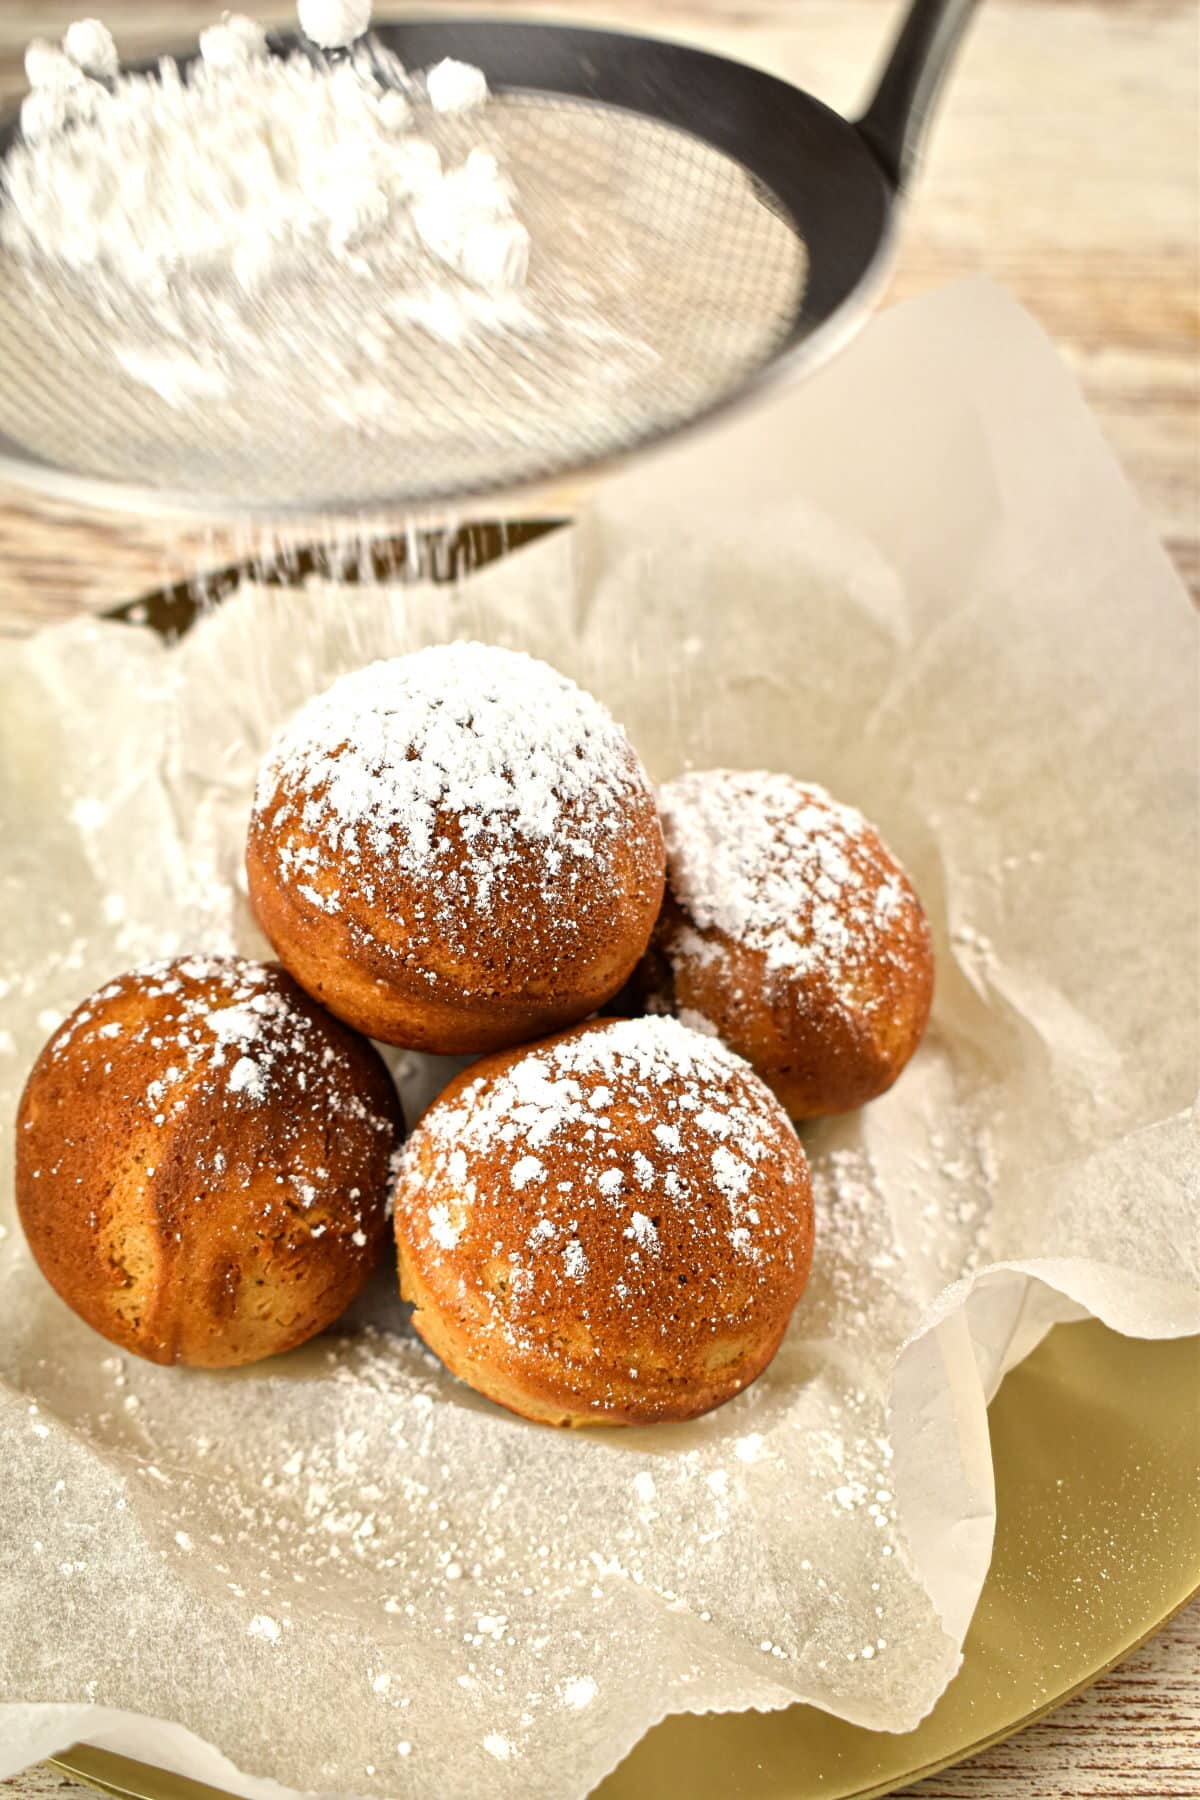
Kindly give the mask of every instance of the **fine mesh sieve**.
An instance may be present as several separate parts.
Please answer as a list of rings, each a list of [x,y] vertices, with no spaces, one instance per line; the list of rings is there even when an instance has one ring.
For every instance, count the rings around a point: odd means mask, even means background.
[[[444,275],[414,259],[411,243],[359,275],[319,260],[251,297],[218,273],[175,278],[170,316],[123,286],[0,254],[0,470],[24,482],[104,504],[224,514],[410,512],[475,496],[541,487],[660,439],[750,393],[766,376],[811,367],[857,324],[882,261],[913,123],[970,0],[916,0],[872,108],[858,127],[776,78],[691,48],[607,32],[497,20],[425,20],[380,26],[375,37],[414,69],[448,55],[482,66],[496,95],[482,122],[438,121],[444,160],[478,142],[497,150],[515,180],[534,248],[527,289],[498,303],[462,292],[448,310]]]

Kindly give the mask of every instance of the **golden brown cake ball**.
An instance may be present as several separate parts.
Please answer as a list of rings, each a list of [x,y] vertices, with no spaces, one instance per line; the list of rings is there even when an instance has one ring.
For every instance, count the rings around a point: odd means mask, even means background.
[[[860,813],[835,801],[823,789],[782,774],[715,769],[686,774],[660,789],[660,809],[668,851],[668,892],[651,951],[636,980],[648,1005],[708,1023],[771,1087],[793,1118],[808,1118],[855,1108],[890,1088],[914,1052],[926,1028],[933,992],[933,953],[924,911],[902,867]]]
[[[781,1108],[745,1063],[717,1042],[666,1017],[594,1022],[525,1049],[492,1056],[463,1073],[427,1113],[401,1157],[394,1199],[402,1295],[415,1305],[414,1327],[451,1370],[483,1395],[531,1419],[562,1426],[631,1424],[691,1418],[717,1406],[754,1381],[774,1355],[809,1274],[813,1240],[811,1191],[803,1149]]]
[[[391,1044],[447,1053],[484,1051],[534,1038],[592,1013],[623,985],[645,948],[661,903],[665,857],[653,794],[637,756],[607,711],[566,677],[526,655],[473,643],[451,643],[373,665],[346,676],[305,706],[274,742],[261,774],[246,850],[250,892],[257,917],[283,962],[308,990],[355,1028]]]
[[[404,1133],[401,1109],[391,1078],[374,1049],[326,1015],[280,968],[239,959],[194,957],[138,969],[111,982],[81,1005],[45,1046],[27,1082],[18,1113],[16,1190],[20,1219],[34,1257],[59,1296],[102,1336],[151,1361],[213,1367],[251,1362],[301,1343],[330,1324],[363,1288],[387,1234],[388,1164]]]

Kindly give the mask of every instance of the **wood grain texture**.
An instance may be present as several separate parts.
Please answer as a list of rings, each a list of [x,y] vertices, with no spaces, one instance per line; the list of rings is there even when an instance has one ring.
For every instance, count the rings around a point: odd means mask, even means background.
[[[1200,1600],[1193,1602],[1152,1639],[1088,1689],[1028,1729],[957,1766],[906,1789],[901,1800],[1198,1800],[1200,1785]]]
[[[1073,366],[1091,406],[1186,578],[1200,593],[1200,186],[1196,150],[1199,72],[1194,0],[989,0],[968,41],[909,211],[892,298],[914,295],[966,274],[987,273],[1008,287],[1039,319]],[[1200,1606],[1196,1603],[1098,1684],[1019,1736],[909,1790],[910,1800],[1195,1800],[1200,1796]],[[80,515],[0,491],[0,633],[110,604],[230,559],[245,547],[223,534],[149,521]],[[782,70],[845,110],[860,102],[897,10],[893,0],[669,0],[650,11],[638,0],[562,0],[550,5],[514,0],[513,12],[578,15],[705,41]],[[215,0],[106,0],[102,10],[130,56],[186,41],[219,10]],[[82,9],[71,0],[0,0],[0,100],[22,91],[20,51],[33,34],[56,35]],[[0,1783],[0,1800],[82,1800],[86,1791],[46,1768]],[[289,3],[253,7],[271,21],[290,18]],[[421,11],[467,9],[444,0],[422,0]]]

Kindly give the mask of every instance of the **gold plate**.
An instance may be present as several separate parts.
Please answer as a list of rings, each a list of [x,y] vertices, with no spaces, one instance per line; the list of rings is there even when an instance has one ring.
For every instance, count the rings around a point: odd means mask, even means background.
[[[598,1790],[594,1800],[641,1800],[682,1791],[692,1800],[864,1800],[891,1792],[1010,1734],[1069,1697],[1126,1655],[1200,1589],[1200,1535],[1194,1506],[1200,1441],[1200,1338],[1157,1343],[1125,1339],[1095,1323],[1059,1327],[1005,1382],[989,1414],[999,1503],[994,1560],[966,1643],[963,1669],[931,1714],[915,1731],[897,1736],[864,1731],[803,1705],[776,1714],[679,1715],[652,1730]],[[212,1800],[218,1791],[125,1758],[80,1746],[53,1761],[57,1767],[105,1793],[145,1800]]]

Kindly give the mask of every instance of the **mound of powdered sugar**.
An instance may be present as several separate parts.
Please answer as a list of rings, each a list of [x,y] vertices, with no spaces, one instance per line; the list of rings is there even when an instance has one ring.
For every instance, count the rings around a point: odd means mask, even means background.
[[[263,27],[245,16],[231,15],[201,34],[198,58],[183,71],[168,57],[151,74],[120,75],[112,36],[94,19],[72,25],[60,48],[39,39],[25,61],[32,90],[22,109],[22,137],[0,169],[0,242],[12,250],[78,271],[97,270],[144,293],[165,290],[180,271],[226,273],[250,293],[315,253],[352,266],[381,241],[418,264],[423,255],[485,291],[508,291],[525,281],[530,240],[515,212],[513,189],[494,156],[476,147],[448,168],[427,132],[439,113],[462,113],[485,104],[488,87],[480,71],[447,61],[422,78],[410,78],[393,55],[367,39],[334,60],[316,52],[271,56]],[[301,16],[323,47],[340,47],[367,29],[369,3],[302,5]]]
[[[859,811],[833,800],[824,789],[783,774],[754,771],[707,770],[689,773],[662,786],[659,803],[667,849],[669,887],[692,922],[677,931],[668,947],[669,957],[703,960],[721,955],[720,945],[699,935],[712,929],[764,955],[768,971],[799,975],[819,970],[835,988],[853,982],[856,972],[895,953],[895,920],[917,904],[893,859]]]
[[[255,804],[260,819],[270,810],[272,833],[285,838],[294,824],[308,845],[280,851],[281,862],[327,912],[339,911],[340,891],[316,879],[327,868],[353,874],[357,891],[372,896],[363,852],[429,884],[431,903],[487,911],[497,879],[534,845],[549,888],[566,872],[604,874],[609,847],[627,822],[629,801],[647,792],[644,773],[623,732],[599,701],[552,668],[522,653],[471,642],[452,642],[353,671],[307,704],[275,739],[261,770]]]
[[[734,386],[780,342],[804,285],[806,261],[792,222],[753,194],[737,161],[655,118],[557,92],[552,69],[490,92],[483,70],[450,57],[410,74],[390,46],[411,41],[385,27],[370,33],[366,0],[305,0],[299,12],[309,35],[296,49],[241,14],[203,30],[195,58],[164,58],[148,73],[121,72],[113,38],[97,20],[78,21],[61,42],[31,45],[21,131],[0,160],[0,431],[44,463],[245,509],[348,509],[394,499],[442,501],[531,480],[658,432]]]

